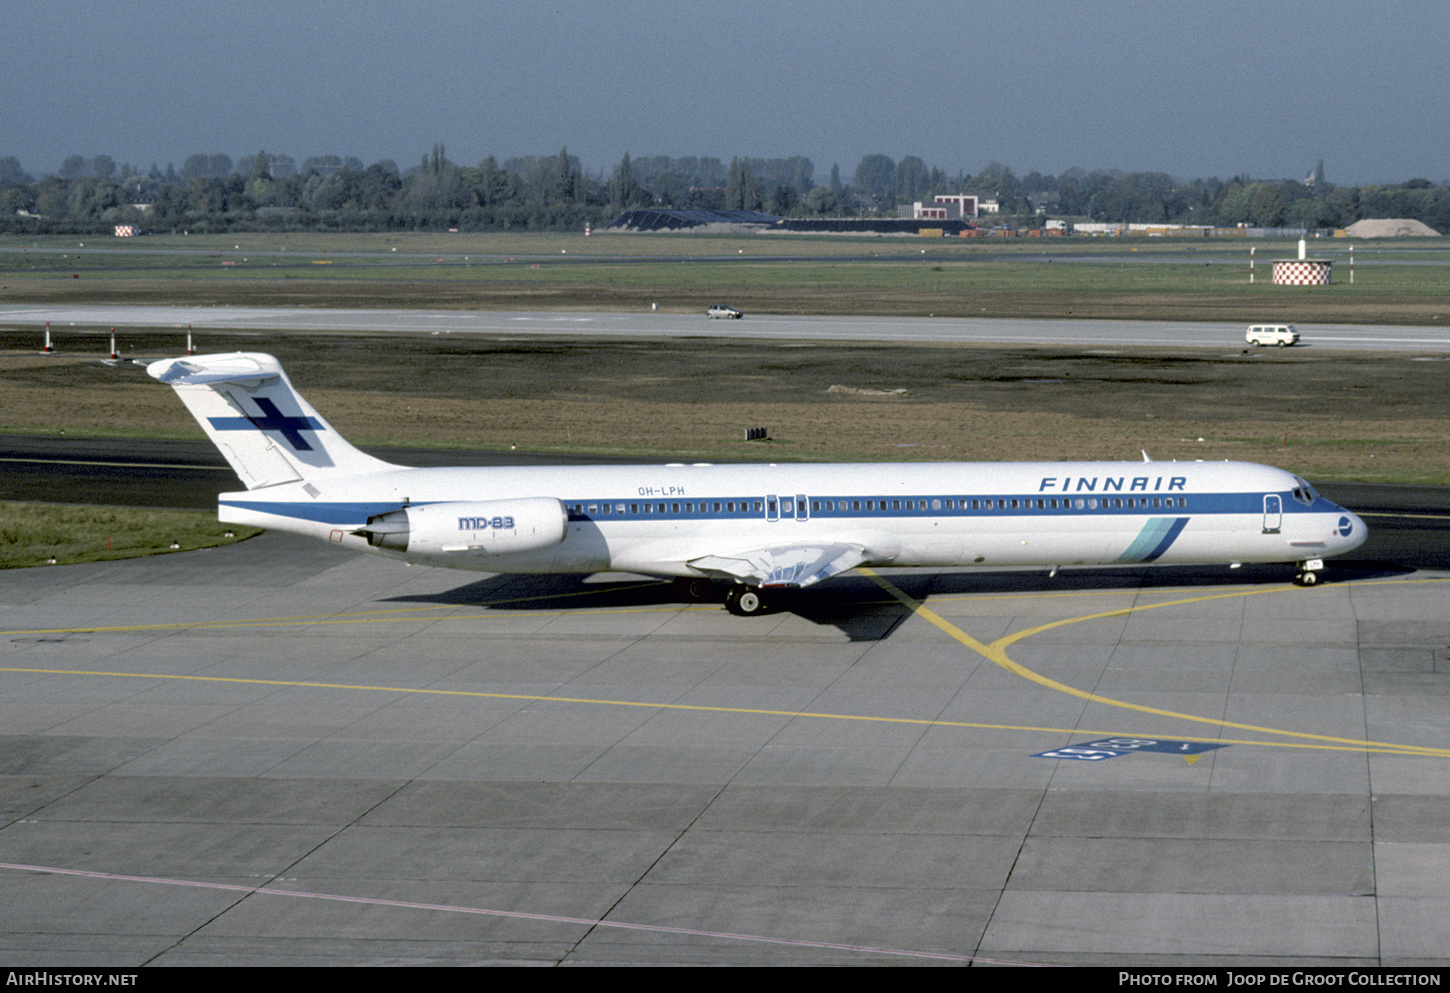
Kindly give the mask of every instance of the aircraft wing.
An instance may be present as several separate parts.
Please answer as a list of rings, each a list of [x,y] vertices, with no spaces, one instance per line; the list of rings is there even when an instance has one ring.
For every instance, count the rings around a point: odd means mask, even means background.
[[[726,578],[763,587],[805,587],[862,564],[868,557],[864,546],[848,543],[813,544],[773,546],[721,555],[708,555],[689,560],[688,565],[718,578]]]

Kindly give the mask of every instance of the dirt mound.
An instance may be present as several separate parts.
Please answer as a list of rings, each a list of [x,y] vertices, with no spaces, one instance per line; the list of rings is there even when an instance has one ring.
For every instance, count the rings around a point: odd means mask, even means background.
[[[1381,238],[1407,236],[1420,236],[1437,237],[1439,233],[1422,222],[1414,219],[1363,219],[1346,228],[1347,232],[1351,237],[1372,238]]]

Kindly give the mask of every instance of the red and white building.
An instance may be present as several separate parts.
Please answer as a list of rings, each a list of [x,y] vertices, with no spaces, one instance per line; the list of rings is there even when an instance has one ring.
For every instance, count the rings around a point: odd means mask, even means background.
[[[898,207],[898,217],[907,219],[924,220],[968,220],[977,218],[979,209],[978,196],[970,194],[951,195],[937,194],[931,203],[917,202],[909,205],[903,204]]]

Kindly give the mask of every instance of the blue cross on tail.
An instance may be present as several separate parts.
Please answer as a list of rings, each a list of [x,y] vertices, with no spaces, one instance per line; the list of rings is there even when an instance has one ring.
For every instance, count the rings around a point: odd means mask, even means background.
[[[262,413],[260,417],[249,415],[241,417],[214,417],[208,418],[213,428],[218,431],[245,430],[257,429],[262,431],[277,430],[295,451],[312,451],[312,446],[300,435],[302,430],[320,431],[323,427],[317,418],[302,416],[289,416],[282,414],[271,400],[264,397],[259,397],[254,399]]]

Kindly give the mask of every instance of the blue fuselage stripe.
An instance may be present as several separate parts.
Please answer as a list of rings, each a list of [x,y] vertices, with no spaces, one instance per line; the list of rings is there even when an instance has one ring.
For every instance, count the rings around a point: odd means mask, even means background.
[[[903,497],[861,496],[807,497],[806,512],[784,505],[795,497],[708,498],[704,499],[577,498],[561,499],[571,522],[619,522],[733,520],[887,520],[974,519],[986,522],[1014,518],[1027,520],[1053,518],[1063,521],[1108,516],[1149,518],[1124,556],[1133,555],[1132,561],[1152,561],[1161,556],[1184,530],[1190,510],[1194,516],[1262,514],[1263,493],[1217,493],[1158,498],[1097,498],[1079,507],[1077,498],[922,496]],[[334,502],[320,501],[234,499],[221,501],[228,507],[333,525],[363,525],[369,517],[400,509],[400,502],[361,501]],[[450,501],[414,500],[414,506],[425,503],[489,501],[490,497],[470,498],[465,496]],[[1284,514],[1314,510],[1284,499]],[[1179,516],[1161,516],[1166,511]]]

